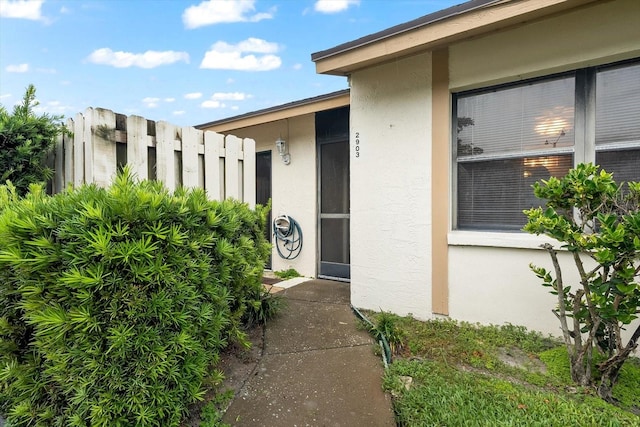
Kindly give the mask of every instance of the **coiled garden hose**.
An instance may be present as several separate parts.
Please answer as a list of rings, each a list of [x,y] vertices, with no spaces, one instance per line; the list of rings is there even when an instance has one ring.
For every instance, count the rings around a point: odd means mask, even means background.
[[[275,246],[280,257],[289,260],[294,259],[300,255],[303,243],[303,235],[299,223],[291,217],[287,215],[281,215],[273,220],[273,233],[275,240]]]
[[[390,347],[388,341],[383,333],[377,329],[375,325],[355,307],[351,304],[351,308],[357,316],[369,326],[371,333],[375,335],[378,339],[379,344],[383,351],[382,350],[383,361],[386,369],[392,361],[392,355]]]

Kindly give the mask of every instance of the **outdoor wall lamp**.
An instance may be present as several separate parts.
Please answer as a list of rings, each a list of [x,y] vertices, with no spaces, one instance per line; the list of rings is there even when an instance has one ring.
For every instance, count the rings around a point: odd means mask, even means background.
[[[280,154],[281,159],[285,165],[286,165],[290,164],[291,158],[290,159],[290,154],[288,152],[288,147],[285,140],[279,137],[276,141],[276,146],[279,156]]]

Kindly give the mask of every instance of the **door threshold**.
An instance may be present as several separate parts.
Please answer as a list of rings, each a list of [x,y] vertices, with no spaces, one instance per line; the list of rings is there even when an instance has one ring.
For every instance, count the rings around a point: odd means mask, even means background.
[[[321,279],[331,280],[336,281],[350,283],[350,278],[343,278],[330,276],[322,275],[318,275],[318,278]]]

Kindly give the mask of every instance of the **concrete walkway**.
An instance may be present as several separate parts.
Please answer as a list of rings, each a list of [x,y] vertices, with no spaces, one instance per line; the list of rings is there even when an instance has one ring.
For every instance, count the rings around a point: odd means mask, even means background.
[[[303,426],[382,426],[395,426],[390,397],[382,391],[383,366],[381,358],[373,353],[375,345],[369,334],[357,327],[358,320],[349,307],[349,284],[323,280],[310,280],[282,291],[289,304],[282,314],[267,324],[264,352],[254,371],[225,413],[224,422],[236,426],[284,427]]]

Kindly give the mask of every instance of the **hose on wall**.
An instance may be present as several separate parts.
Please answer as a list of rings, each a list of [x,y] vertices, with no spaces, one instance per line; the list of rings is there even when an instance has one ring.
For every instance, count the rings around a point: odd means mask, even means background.
[[[291,217],[287,215],[281,215],[273,220],[273,233],[278,254],[282,258],[289,260],[297,258],[301,251],[303,243],[303,235],[299,223]]]

